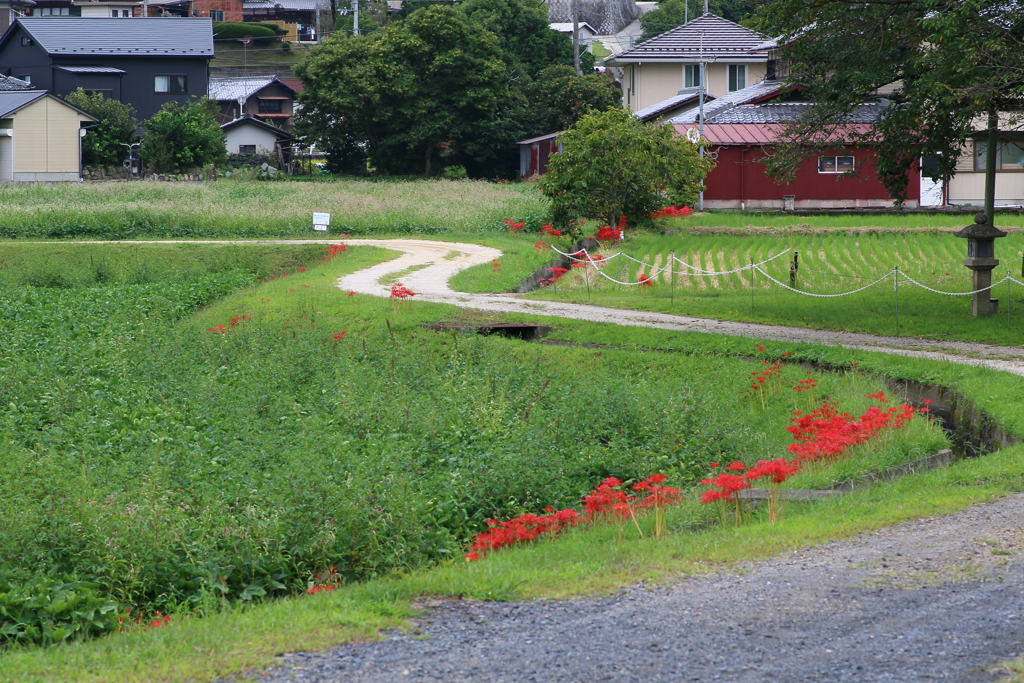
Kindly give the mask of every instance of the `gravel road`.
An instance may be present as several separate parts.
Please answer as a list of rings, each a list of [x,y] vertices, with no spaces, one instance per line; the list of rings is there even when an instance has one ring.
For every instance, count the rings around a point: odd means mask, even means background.
[[[1020,553],[1024,515],[1024,494],[943,517],[919,520],[823,546],[806,548],[730,571],[655,588],[634,586],[606,599],[518,603],[447,601],[427,605],[414,633],[393,633],[380,642],[342,646],[323,653],[294,653],[283,658],[282,665],[258,679],[266,683],[389,682],[393,681],[494,683],[596,681],[881,682],[952,681],[965,683],[997,680],[993,665],[1024,652],[1024,565]]]

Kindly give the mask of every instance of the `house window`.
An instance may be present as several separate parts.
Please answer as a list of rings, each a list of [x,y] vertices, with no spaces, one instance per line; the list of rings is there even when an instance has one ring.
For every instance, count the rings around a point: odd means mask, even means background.
[[[122,10],[122,17],[125,18],[130,18],[131,16],[131,10]]]
[[[24,46],[30,46],[34,45],[32,38],[25,36],[24,35],[21,39],[21,45]]]
[[[700,87],[701,83],[700,64],[686,64],[684,67],[684,87],[688,88],[695,87]]]
[[[283,107],[283,100],[266,100],[260,99],[258,105],[258,114],[278,114],[282,113]]]
[[[731,92],[744,89],[746,86],[746,65],[728,65],[728,90]]]
[[[829,156],[825,157],[819,157],[818,162],[818,172],[823,173],[838,174],[852,172],[854,169],[854,157],[850,156]]]
[[[1024,170],[1024,141],[1011,142],[1007,141],[1000,141],[996,158],[996,170]],[[974,142],[974,170],[983,173],[986,169],[986,159],[987,145],[985,140],[979,140]]]
[[[185,75],[157,75],[155,78],[155,93],[162,94],[186,94],[186,89],[187,79]]]
[[[39,9],[39,16],[69,16],[70,7],[44,7]]]
[[[113,9],[112,11],[111,9],[111,14],[112,18],[118,18],[119,16],[119,10],[115,9]]]
[[[29,85],[32,85],[32,78],[31,74],[27,74],[19,76],[16,77],[25,82]]]
[[[224,10],[210,10],[210,16],[211,20],[220,22],[224,21],[225,14]]]
[[[256,152],[256,145],[239,145],[239,155],[254,155]]]

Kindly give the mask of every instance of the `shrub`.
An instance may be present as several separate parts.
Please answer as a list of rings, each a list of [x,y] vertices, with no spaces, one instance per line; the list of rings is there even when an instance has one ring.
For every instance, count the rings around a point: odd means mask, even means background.
[[[201,167],[211,164],[223,163],[227,157],[225,137],[217,121],[218,104],[209,100],[195,100],[183,107],[177,102],[168,102],[150,119],[145,124],[145,134],[143,138],[142,157],[151,168],[158,172],[167,172],[184,168]]]
[[[136,111],[129,105],[105,96],[98,92],[87,94],[81,87],[64,98],[68,103],[99,119],[98,126],[89,130],[82,142],[83,164],[95,166],[111,166],[120,164],[128,155],[128,148],[122,145],[136,142],[138,122],[134,115]]]
[[[247,36],[254,38],[276,38],[279,34],[273,29],[266,25],[254,23],[218,22],[213,24],[213,34],[215,39],[241,39]]]

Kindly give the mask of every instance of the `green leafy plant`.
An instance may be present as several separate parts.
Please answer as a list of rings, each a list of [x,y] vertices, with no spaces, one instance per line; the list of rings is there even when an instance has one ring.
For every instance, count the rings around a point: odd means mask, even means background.
[[[81,87],[66,96],[67,102],[100,120],[96,127],[89,129],[82,141],[83,164],[94,166],[110,166],[119,165],[128,155],[128,148],[123,145],[136,142],[138,122],[134,116],[135,110],[129,105],[105,96],[101,92],[86,93]]]
[[[615,226],[624,214],[635,221],[669,205],[691,204],[696,200],[700,182],[713,165],[709,158],[698,156],[698,146],[677,135],[671,125],[653,125],[642,123],[630,112],[618,108],[586,115],[558,139],[563,149],[550,157],[549,170],[539,181],[540,190],[551,199],[553,221],[561,228],[583,218],[596,219]]]
[[[145,133],[143,137],[141,154],[148,166],[159,173],[223,163],[227,158],[225,136],[217,122],[218,104],[211,100],[194,100],[183,106],[174,101],[165,103],[155,115],[145,122]]]

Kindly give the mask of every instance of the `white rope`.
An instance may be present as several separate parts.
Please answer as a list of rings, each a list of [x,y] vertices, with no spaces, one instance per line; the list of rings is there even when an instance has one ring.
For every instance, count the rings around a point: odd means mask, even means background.
[[[611,277],[598,267],[597,262],[591,260],[589,254],[585,248],[580,250],[587,255],[587,259],[576,259],[588,265],[594,264],[596,272],[606,279],[614,283],[626,286],[653,285],[656,278],[671,267],[668,263],[665,267],[658,269],[650,266],[651,274],[644,280],[633,282],[623,282]]]
[[[903,273],[903,278],[911,283],[928,291],[938,294],[950,296],[966,296],[987,291],[1009,279],[1013,279],[1009,275],[998,281],[993,283],[987,287],[976,290],[965,292],[946,292],[934,289],[918,282]]]
[[[566,252],[563,252],[553,245],[550,245],[551,250],[574,261],[591,261],[590,257],[582,259],[576,257],[580,253],[587,253],[585,249],[581,249],[578,251],[570,253]],[[626,255],[622,252],[618,252],[608,256],[600,256],[598,261],[593,261],[602,263],[610,261],[619,256]]]
[[[822,298],[833,298],[851,295],[865,290],[890,277],[893,273],[887,273],[873,282],[861,288],[847,292],[835,294],[819,294],[807,292],[791,287],[767,274],[759,267],[755,267],[756,270],[776,284],[796,293],[802,294],[808,296]]]

